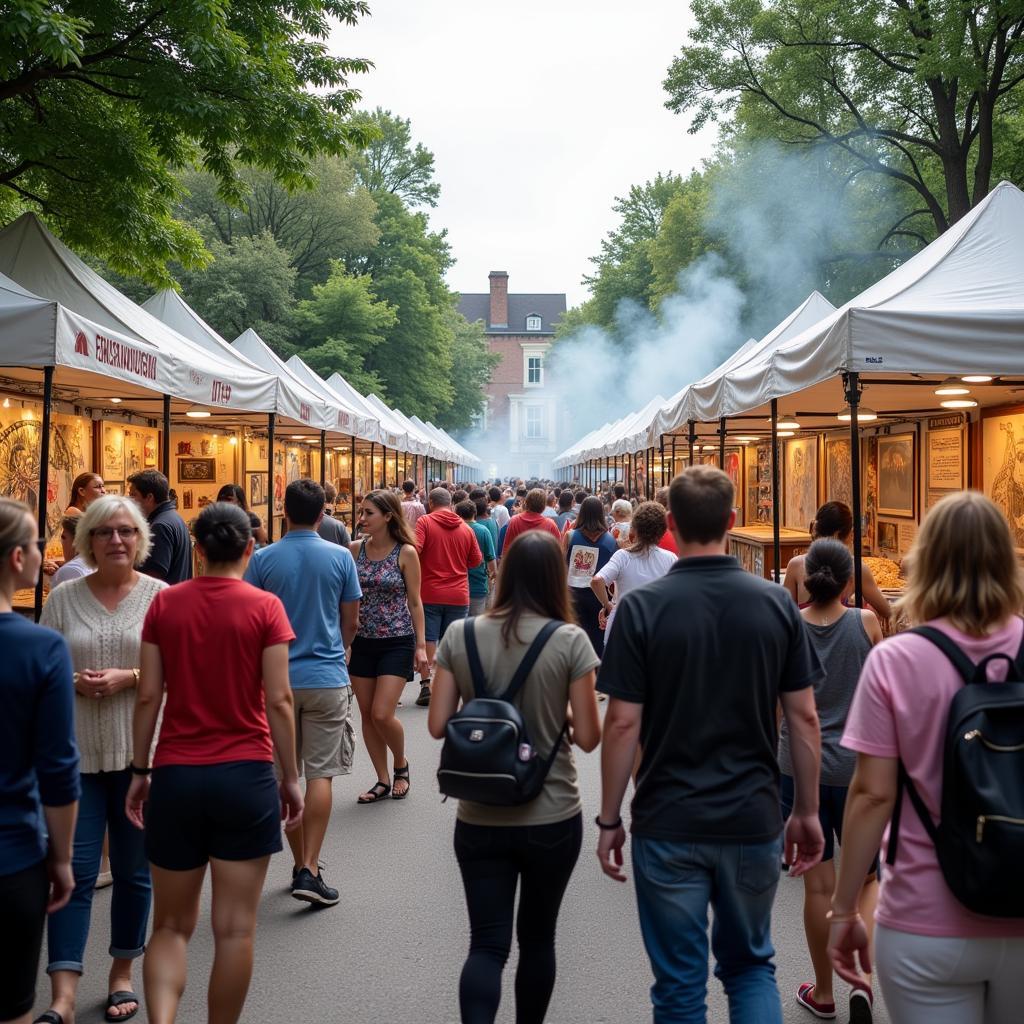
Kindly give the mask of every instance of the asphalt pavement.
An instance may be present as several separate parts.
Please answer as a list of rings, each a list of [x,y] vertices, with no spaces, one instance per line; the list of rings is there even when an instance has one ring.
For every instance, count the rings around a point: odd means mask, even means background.
[[[469,938],[460,878],[452,848],[455,802],[442,803],[434,777],[440,745],[426,733],[426,710],[412,706],[418,689],[408,686],[399,713],[406,729],[413,784],[409,798],[357,807],[356,796],[374,781],[368,758],[360,745],[352,775],[334,780],[334,811],[323,853],[326,880],[342,892],[339,906],[318,911],[292,900],[288,893],[291,863],[287,850],[272,859],[261,909],[253,980],[242,1020],[246,1024],[285,1024],[292,1021],[340,1024],[458,1024],[457,983]],[[640,935],[632,884],[619,885],[601,875],[594,853],[598,831],[592,823],[599,797],[599,754],[576,751],[584,793],[585,844],[561,911],[558,938],[558,979],[546,1024],[632,1024],[650,1020],[650,972]],[[777,896],[773,929],[785,1024],[810,1024],[815,1018],[793,1001],[798,984],[813,978],[802,929],[802,883],[783,876]],[[77,1024],[101,1022],[108,966],[110,888],[97,893],[78,1009]],[[207,886],[198,929],[190,945],[188,986],[177,1019],[184,1024],[205,1022],[205,997],[213,948],[209,925],[209,890]],[[727,1023],[727,1004],[719,983],[708,977],[708,1022]],[[514,948],[506,973],[499,1024],[514,1022],[512,982],[516,956]],[[837,980],[838,1022],[846,1022],[848,988]],[[35,1011],[46,1009],[49,986],[41,969]],[[889,1024],[880,996],[876,993],[875,1022]],[[141,994],[141,960],[135,977]]]

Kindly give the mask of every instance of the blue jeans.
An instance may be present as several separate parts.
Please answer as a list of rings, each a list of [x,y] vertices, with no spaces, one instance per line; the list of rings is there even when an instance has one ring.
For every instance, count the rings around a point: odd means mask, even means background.
[[[110,957],[135,958],[143,954],[151,902],[151,879],[144,848],[144,834],[129,822],[123,809],[131,778],[130,770],[120,771],[81,774],[82,790],[73,846],[72,865],[75,881],[74,891],[68,905],[48,918],[48,973],[59,971],[83,972],[83,960],[89,930],[92,902],[101,859],[104,833],[109,832],[109,851],[112,876]]]
[[[770,929],[772,907],[780,872],[782,837],[762,843],[693,843],[632,837],[632,857],[642,935],[656,980],[651,990],[655,1024],[705,1024],[708,947],[708,906],[715,910],[710,943],[716,962],[714,972],[727,992],[731,1024],[782,1024],[782,1010],[775,977]]]

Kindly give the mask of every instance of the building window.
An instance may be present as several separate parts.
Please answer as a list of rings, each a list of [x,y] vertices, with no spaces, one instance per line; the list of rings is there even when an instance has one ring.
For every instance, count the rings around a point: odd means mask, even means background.
[[[541,355],[527,356],[527,366],[526,385],[541,385],[543,382],[542,376],[543,372],[543,359]]]
[[[541,331],[542,327],[542,318],[538,315],[532,314],[526,317],[526,331]]]
[[[539,439],[545,437],[544,407],[537,405],[526,406],[526,437],[529,439]]]

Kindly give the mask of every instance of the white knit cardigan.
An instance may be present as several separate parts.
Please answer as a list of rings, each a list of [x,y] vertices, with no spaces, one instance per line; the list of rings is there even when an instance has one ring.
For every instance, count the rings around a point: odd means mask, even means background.
[[[167,586],[165,582],[140,574],[137,584],[112,613],[89,590],[87,576],[70,581],[52,591],[43,609],[41,624],[55,629],[63,635],[70,649],[74,671],[139,668],[142,624],[155,593]],[[80,769],[82,773],[117,771],[128,767],[132,753],[132,720],[136,689],[132,687],[105,698],[86,698],[75,692],[76,737],[81,756]]]

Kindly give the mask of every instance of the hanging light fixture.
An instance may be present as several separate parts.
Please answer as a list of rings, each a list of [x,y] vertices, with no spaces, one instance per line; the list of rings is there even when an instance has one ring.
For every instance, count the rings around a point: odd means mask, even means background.
[[[858,406],[857,414],[858,416],[858,423],[871,422],[878,419],[878,414],[873,410],[865,406]],[[837,414],[837,418],[840,422],[849,423],[853,417],[849,406],[847,405],[844,409]]]
[[[981,384],[986,383],[991,383],[994,379],[992,375],[978,374],[964,375],[960,379],[965,383]]]
[[[209,410],[204,409],[197,405],[193,405],[186,411],[185,415],[190,418],[198,419],[209,418],[211,414]]]
[[[959,410],[977,407],[978,402],[972,399],[951,399],[942,401],[940,404],[943,408]]]
[[[229,444],[235,447],[238,443],[238,440],[236,436],[232,435],[229,439]]]
[[[9,397],[5,397],[2,403],[2,407],[6,409],[6,408],[10,408],[11,403]]]
[[[795,431],[800,429],[800,425],[794,417],[782,415],[779,418],[776,425],[779,430],[790,430]]]
[[[938,396],[944,396],[948,397],[966,395],[970,393],[970,389],[964,385],[964,382],[954,377],[950,377],[945,380],[935,389],[934,394]]]
[[[123,400],[118,397],[109,397],[109,401],[114,404],[121,404]]]
[[[792,430],[781,430],[776,432],[778,437],[786,438],[795,436],[796,431]]]
[[[759,435],[736,435],[733,439],[742,443],[756,442],[761,439]]]

